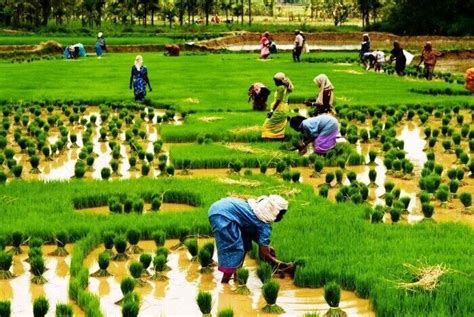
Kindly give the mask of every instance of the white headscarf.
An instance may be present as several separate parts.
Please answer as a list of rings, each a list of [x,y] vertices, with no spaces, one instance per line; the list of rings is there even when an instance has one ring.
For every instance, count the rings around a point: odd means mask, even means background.
[[[143,64],[143,57],[141,55],[137,55],[135,59],[135,63],[134,64],[137,70],[141,70],[140,69]]]
[[[101,38],[103,35],[103,33],[101,32],[98,33],[98,38]]]
[[[273,78],[281,81],[287,88],[289,92],[292,92],[294,88],[294,87],[290,79],[282,72],[279,72],[275,74]]]
[[[271,195],[269,196],[261,196],[256,199],[248,199],[248,202],[255,214],[260,220],[266,223],[270,223],[275,221],[277,217],[281,210],[288,210],[288,201],[282,197],[278,195]]]
[[[314,83],[319,86],[319,92],[316,100],[316,104],[323,104],[323,96],[324,90],[332,90],[335,88],[334,87],[327,76],[328,75],[322,74],[320,74],[313,79]],[[330,102],[331,106],[333,101],[333,97],[331,94],[331,98]]]

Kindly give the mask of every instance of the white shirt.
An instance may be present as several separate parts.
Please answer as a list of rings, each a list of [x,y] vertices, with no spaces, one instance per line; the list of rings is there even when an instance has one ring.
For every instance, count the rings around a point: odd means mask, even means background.
[[[295,40],[295,47],[302,47],[303,45],[304,39],[302,35],[301,34],[297,34],[299,35],[296,35]]]

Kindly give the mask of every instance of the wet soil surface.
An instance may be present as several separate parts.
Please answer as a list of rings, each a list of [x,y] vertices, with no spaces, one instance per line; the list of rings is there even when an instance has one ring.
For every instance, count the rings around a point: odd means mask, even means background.
[[[261,309],[266,305],[261,293],[261,283],[255,273],[256,267],[255,261],[247,258],[243,265],[251,272],[247,285],[251,292],[248,296],[234,294],[236,286],[232,281],[228,286],[220,283],[221,274],[215,267],[212,273],[202,275],[199,271],[199,263],[190,261],[190,256],[185,249],[179,249],[169,254],[167,263],[171,270],[166,273],[168,281],[152,281],[145,278],[146,286],[139,288],[135,288],[142,300],[139,316],[199,316],[200,312],[195,300],[199,290],[212,292],[213,300],[213,316],[221,309],[232,307],[236,316],[272,316],[263,313]],[[277,303],[287,312],[281,316],[301,316],[307,312],[317,312],[323,315],[329,308],[323,297],[323,289],[312,289],[295,287],[291,279],[277,279],[281,286]],[[102,278],[90,278],[89,289],[101,297],[101,308],[107,316],[120,316],[120,306],[114,303],[121,299],[120,282],[122,278],[128,275],[129,262],[112,262],[108,270],[114,276]],[[368,300],[358,298],[353,292],[342,291],[340,307],[351,316],[375,316],[370,307]],[[100,246],[88,256],[85,263],[91,273],[95,272],[98,268],[97,257],[104,249]],[[149,253],[153,253],[156,249],[154,242],[150,241],[140,241],[139,246]],[[179,240],[168,240],[165,246],[169,248],[177,244]],[[204,243],[205,240],[200,239],[199,244]],[[153,269],[149,269],[149,273],[153,273]]]

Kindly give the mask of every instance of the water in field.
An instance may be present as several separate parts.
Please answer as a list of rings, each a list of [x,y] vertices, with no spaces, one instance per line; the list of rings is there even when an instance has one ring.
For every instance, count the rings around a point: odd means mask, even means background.
[[[60,257],[47,256],[47,254],[55,250],[56,246],[49,245],[41,247],[45,258],[45,265],[47,269],[43,275],[46,279],[47,283],[40,285],[32,284],[30,280],[32,276],[30,272],[30,265],[25,261],[28,257],[28,247],[22,247],[23,254],[14,256],[14,262],[11,270],[16,277],[9,280],[0,280],[0,300],[6,299],[11,301],[11,306],[12,316],[33,316],[33,300],[40,296],[44,296],[48,299],[50,307],[47,316],[54,316],[56,305],[60,303],[65,304],[69,303],[73,305],[74,313],[76,317],[85,316],[79,307],[69,300],[68,295],[69,269],[71,258],[70,256]],[[67,245],[66,248],[70,253],[72,250],[72,245]]]
[[[187,212],[192,211],[196,209],[196,207],[189,205],[185,204],[173,203],[162,203],[158,212],[162,213],[179,212]],[[86,214],[105,215],[110,214],[109,207],[107,206],[100,206],[98,207],[94,207],[77,210],[79,212]],[[145,202],[144,207],[144,213],[151,212],[151,204]]]
[[[236,287],[232,281],[228,286],[220,283],[221,274],[215,267],[212,274],[203,274],[199,272],[199,262],[190,262],[190,257],[185,249],[179,249],[170,253],[168,257],[168,266],[172,269],[166,273],[168,281],[153,281],[143,278],[146,282],[146,286],[136,289],[141,298],[140,316],[199,316],[200,312],[195,300],[199,290],[210,291],[213,297],[213,316],[219,310],[230,307],[234,309],[235,316],[268,316],[260,311],[266,304],[261,294],[261,283],[255,273],[256,267],[255,261],[247,258],[243,265],[250,270],[250,276],[247,284],[251,292],[249,296],[233,294]],[[322,314],[328,310],[328,306],[325,302],[322,289],[299,288],[294,286],[291,279],[287,277],[283,279],[277,279],[281,286],[277,303],[287,312],[281,316],[300,316],[307,312],[318,312]],[[107,316],[120,316],[120,306],[114,303],[122,298],[120,287],[120,279],[128,274],[130,259],[126,262],[110,262],[109,271],[114,276],[102,278],[90,278],[89,289],[94,293],[100,295],[102,309]],[[352,292],[342,291],[340,307],[351,316],[374,316],[368,301],[357,297]],[[91,273],[95,272],[98,268],[97,255],[104,250],[100,246],[88,256],[85,263]],[[153,253],[156,248],[153,241],[143,241],[138,245],[147,252]],[[168,248],[177,244],[179,240],[170,240],[165,243]],[[149,269],[149,273],[153,274],[153,270]],[[205,241],[200,239],[199,244]]]

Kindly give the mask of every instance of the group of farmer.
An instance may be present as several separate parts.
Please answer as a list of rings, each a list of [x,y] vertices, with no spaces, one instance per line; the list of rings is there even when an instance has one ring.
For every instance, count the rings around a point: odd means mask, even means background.
[[[307,52],[309,51],[303,31],[297,30],[296,29],[295,34],[294,45],[292,51],[293,62],[300,62],[300,57],[303,52]],[[276,53],[277,51],[275,42],[271,40],[269,32],[266,32],[261,35],[259,43],[260,47],[260,58],[263,60],[267,60],[271,53]]]
[[[368,70],[372,68],[377,72],[381,71],[386,60],[383,52],[379,50],[371,51],[371,47],[369,35],[365,33],[362,38],[361,47],[359,53],[360,63]],[[427,80],[431,80],[433,76],[437,58],[443,54],[433,49],[431,41],[427,41],[422,49],[420,60],[417,66],[418,70],[423,62],[424,70],[424,75]],[[390,53],[391,54],[388,60],[389,64],[395,61],[395,72],[400,76],[404,76],[406,65],[410,64],[414,56],[410,53],[402,48],[401,44],[397,41],[393,41],[393,48]]]

